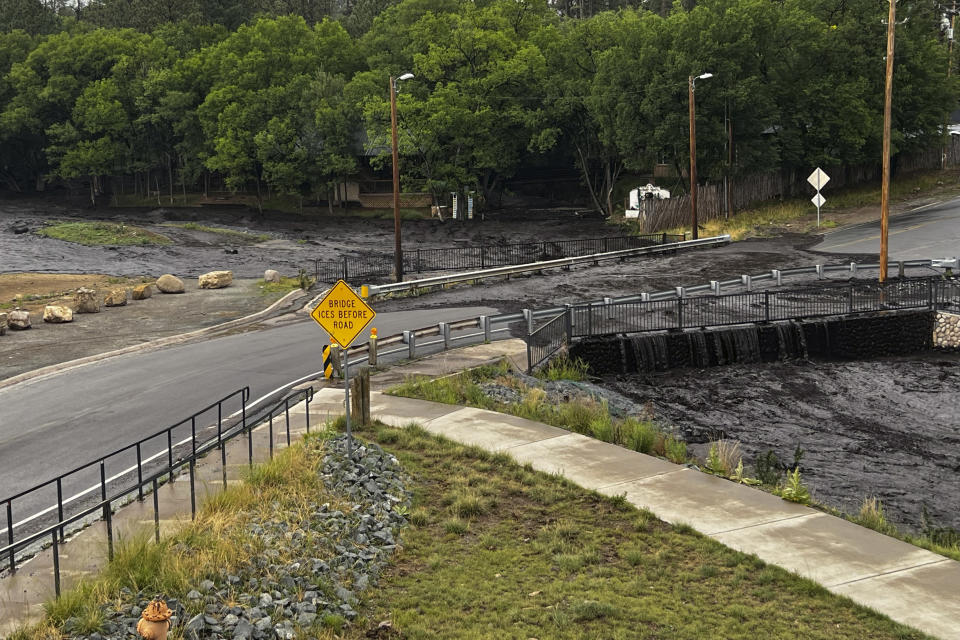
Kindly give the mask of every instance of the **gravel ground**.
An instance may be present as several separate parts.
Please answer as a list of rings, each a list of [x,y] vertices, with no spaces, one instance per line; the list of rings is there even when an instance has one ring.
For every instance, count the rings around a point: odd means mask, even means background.
[[[316,637],[322,626],[355,619],[355,609],[363,592],[374,585],[399,543],[398,536],[407,520],[403,514],[410,504],[408,481],[396,458],[372,444],[355,448],[352,460],[345,456],[345,435],[329,441],[319,472],[330,492],[348,502],[338,510],[327,503],[311,505],[308,519],[301,511],[285,512],[275,506],[268,520],[251,519],[246,528],[265,548],[235,574],[222,571],[218,576],[201,582],[184,594],[165,594],[167,605],[174,613],[171,633],[178,633],[185,639],[291,640],[296,637]],[[72,637],[93,640],[122,640],[139,637],[135,629],[141,612],[155,594],[124,589],[120,607],[115,602],[103,608],[106,620],[100,633],[85,635],[70,632],[81,621],[69,618],[62,629]]]

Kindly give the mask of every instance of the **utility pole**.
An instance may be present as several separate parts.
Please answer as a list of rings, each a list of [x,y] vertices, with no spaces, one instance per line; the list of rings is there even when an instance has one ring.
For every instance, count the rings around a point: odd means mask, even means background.
[[[881,238],[879,282],[885,282],[887,275],[888,251],[888,231],[890,176],[890,149],[892,90],[894,54],[895,18],[895,0],[889,0],[889,8],[886,55],[886,73],[883,128],[882,161],[881,218]]]

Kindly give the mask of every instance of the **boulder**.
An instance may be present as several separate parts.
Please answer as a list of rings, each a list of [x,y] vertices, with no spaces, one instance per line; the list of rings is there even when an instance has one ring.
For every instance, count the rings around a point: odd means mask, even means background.
[[[281,281],[281,277],[278,271],[269,269],[264,272],[264,281],[268,283],[278,283]]]
[[[232,271],[224,270],[219,271],[215,271],[204,274],[199,277],[199,288],[204,289],[215,289],[224,288],[228,286],[232,283],[233,277]]]
[[[44,308],[43,315],[43,321],[49,323],[67,323],[73,321],[73,312],[69,307],[58,305],[48,305]]]
[[[9,328],[16,330],[24,330],[32,328],[28,310],[16,309],[8,314],[8,322]]]
[[[106,307],[125,306],[127,303],[127,290],[123,287],[115,288],[110,290],[104,299],[104,303]]]
[[[140,284],[142,285],[135,286],[132,290],[131,296],[133,300],[143,300],[152,297],[152,284]]]
[[[6,335],[7,325],[7,316],[8,314],[4,312],[0,312],[0,336]]]
[[[156,280],[156,287],[163,293],[183,293],[185,290],[183,281],[179,278],[170,274],[165,274]]]
[[[74,297],[74,302],[76,313],[99,313],[101,309],[98,291],[82,287],[76,290]]]

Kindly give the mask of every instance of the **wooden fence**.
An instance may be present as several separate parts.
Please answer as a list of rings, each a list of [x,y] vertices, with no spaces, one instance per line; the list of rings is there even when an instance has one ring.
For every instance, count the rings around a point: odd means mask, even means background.
[[[794,169],[750,175],[731,180],[729,185],[731,214],[762,202],[814,194],[806,179],[811,170],[800,170]],[[651,233],[685,226],[690,224],[690,203],[688,194],[665,200],[648,200],[643,202],[644,208],[639,220],[641,233]],[[960,166],[960,136],[950,136],[950,143],[945,150],[938,147],[895,158],[897,173],[903,173],[940,168],[944,150],[947,166]],[[871,182],[880,179],[880,166],[876,164],[841,166],[823,166],[823,170],[831,177],[830,188],[838,188]],[[708,184],[698,188],[698,221],[703,222],[722,217],[728,213],[725,201],[723,184]]]

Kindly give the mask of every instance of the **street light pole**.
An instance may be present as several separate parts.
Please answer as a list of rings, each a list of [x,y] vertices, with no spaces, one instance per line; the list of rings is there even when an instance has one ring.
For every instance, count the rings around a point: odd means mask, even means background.
[[[391,75],[390,80],[390,98],[391,120],[393,191],[393,200],[395,235],[395,276],[397,283],[403,280],[403,260],[401,244],[401,230],[399,208],[399,181],[398,144],[396,98],[396,79]]]
[[[697,79],[706,79],[712,77],[713,73],[705,73],[695,77],[690,75],[688,79],[689,99],[689,127],[690,135],[689,139],[690,153],[690,192],[691,214],[692,233],[691,238],[695,240],[698,238],[697,193],[696,154],[695,109],[695,83]]]
[[[883,130],[882,156],[881,221],[881,237],[879,283],[885,282],[887,276],[888,254],[888,226],[889,210],[891,117],[895,22],[895,0],[889,0],[889,8],[886,55],[886,73]]]
[[[415,77],[410,73],[406,73],[397,78],[390,76],[389,80],[390,86],[391,131],[392,145],[393,203],[395,234],[395,277],[397,282],[401,282],[403,278],[403,257],[401,243],[401,228],[399,206],[399,177],[398,138],[396,96],[397,82],[401,80],[405,80]]]

